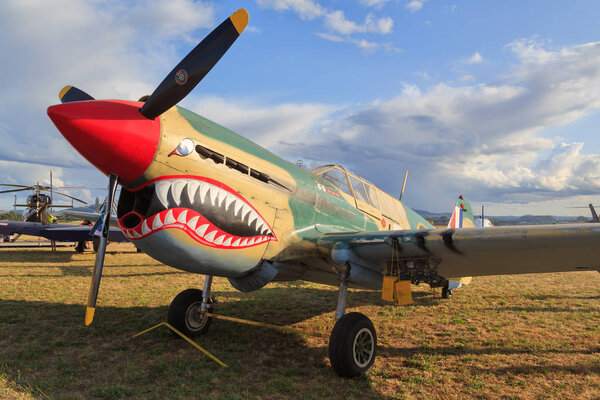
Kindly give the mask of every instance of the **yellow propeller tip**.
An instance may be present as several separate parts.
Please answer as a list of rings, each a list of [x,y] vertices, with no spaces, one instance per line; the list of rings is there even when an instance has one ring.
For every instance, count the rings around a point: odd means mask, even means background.
[[[58,96],[61,101],[64,96],[72,87],[71,85],[66,85],[68,86],[63,87],[59,93],[59,95]]]
[[[94,315],[95,309],[94,307],[87,307],[86,309],[85,322],[85,326],[89,326],[92,323]]]
[[[238,33],[239,34],[243,33],[242,32],[246,27],[248,23],[249,19],[249,15],[246,9],[240,9],[233,13],[230,17],[230,21],[231,20]]]

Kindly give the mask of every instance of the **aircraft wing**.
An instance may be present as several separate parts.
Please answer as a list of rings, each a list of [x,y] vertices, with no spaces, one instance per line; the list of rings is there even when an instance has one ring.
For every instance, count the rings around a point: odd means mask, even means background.
[[[60,224],[45,224],[30,222],[4,221],[0,221],[0,234],[9,235],[18,234],[42,237],[50,240],[70,242],[87,241],[93,238],[92,226]],[[128,241],[119,228],[110,227],[109,237],[109,241],[118,242],[123,242]]]
[[[476,276],[566,271],[596,269],[600,271],[600,254],[597,250],[600,243],[600,227],[594,224],[560,224],[556,225],[514,226],[504,227],[389,231],[353,233],[325,234],[318,240],[319,245],[330,247],[334,261],[340,266],[347,261],[374,270],[384,271],[392,265],[401,265],[405,268],[418,265],[425,265],[437,270],[437,275],[446,278],[454,278],[464,276]]]

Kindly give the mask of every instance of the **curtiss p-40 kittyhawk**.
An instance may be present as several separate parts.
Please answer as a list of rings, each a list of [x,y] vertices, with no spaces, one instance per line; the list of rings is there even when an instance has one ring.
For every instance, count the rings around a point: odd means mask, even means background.
[[[58,94],[62,104],[50,106],[47,113],[61,133],[84,157],[109,177],[109,204],[119,183],[122,187],[116,210],[120,228],[139,249],[161,262],[178,269],[206,275],[204,290],[188,289],[176,296],[169,308],[169,322],[188,336],[206,332],[209,322],[212,277],[227,277],[233,287],[244,292],[257,290],[276,280],[302,280],[339,286],[336,321],[330,337],[329,358],[336,373],[347,378],[368,371],[376,357],[377,341],[375,329],[369,318],[357,312],[345,313],[347,286],[382,291],[383,295],[402,304],[410,294],[410,284],[426,283],[434,287],[445,287],[454,277],[565,271],[599,268],[600,254],[589,249],[600,244],[600,230],[595,224],[485,228],[436,228],[408,207],[363,178],[338,165],[325,165],[308,171],[282,159],[249,140],[178,105],[220,59],[247,26],[248,14],[242,9],[235,12],[203,40],[168,74],[154,92],[140,101],[99,100],[70,85]],[[102,237],[87,304],[85,323],[92,323],[100,282],[106,238]]]

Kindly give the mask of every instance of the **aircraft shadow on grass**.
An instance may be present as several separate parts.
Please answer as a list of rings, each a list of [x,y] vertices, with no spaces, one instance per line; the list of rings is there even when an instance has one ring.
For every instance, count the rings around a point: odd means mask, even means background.
[[[185,375],[186,386],[202,385],[220,375],[223,382],[237,379],[238,375],[259,379],[263,376],[278,377],[301,374],[304,385],[313,381],[322,383],[323,375],[335,376],[326,364],[327,344],[309,346],[302,336],[251,326],[240,328],[240,324],[215,320],[209,334],[196,338],[196,342],[230,365],[230,369],[221,369],[182,340],[177,340],[164,328],[131,340],[132,335],[163,320],[168,307],[121,307],[103,306],[99,311],[102,315],[95,325],[85,328],[81,324],[82,305],[14,300],[2,300],[0,304],[0,359],[5,360],[0,371],[15,382],[35,388],[48,372],[52,371],[52,381],[61,383],[44,387],[44,393],[51,398],[61,395],[66,391],[77,392],[81,395],[92,395],[107,382],[114,382],[117,371],[136,371],[137,376],[151,377],[160,374],[159,384],[144,383],[155,397],[167,396],[173,388],[167,386],[181,384],[181,375]],[[219,303],[219,313],[242,318],[248,317],[246,310],[265,316],[269,323],[292,324],[333,309],[323,305],[336,298],[335,291],[310,288],[301,288],[303,299],[298,299],[299,303],[314,297],[315,301],[287,311],[275,300],[290,293],[288,288],[266,288],[266,294],[238,301]],[[433,347],[425,346],[407,347],[382,344],[379,348],[380,356],[387,357],[400,357],[410,367],[410,359],[418,355],[452,356],[552,354],[594,355],[599,349],[533,349],[525,347],[499,347],[449,346]],[[600,367],[589,364],[579,365],[531,365],[502,368],[465,367],[475,374],[485,376],[491,373],[504,374],[534,374],[546,371],[597,374]],[[370,377],[366,376],[356,383],[368,398],[370,392],[376,392]],[[372,303],[371,293],[351,296],[358,303]],[[85,374],[87,393],[81,393],[81,381]],[[298,370],[297,360],[301,360],[302,371]],[[122,385],[130,383],[126,379]]]
[[[50,398],[61,397],[67,391],[91,398],[101,385],[111,384],[127,386],[128,382],[115,382],[116,371],[135,371],[136,376],[148,376],[144,384],[155,398],[169,397],[180,383],[182,375],[186,375],[185,387],[203,386],[212,379],[219,378],[223,382],[239,380],[239,375],[253,379],[264,379],[265,374],[272,378],[300,375],[305,384],[312,380],[322,383],[323,375],[338,379],[327,363],[327,344],[309,346],[303,336],[254,326],[243,326],[229,321],[214,321],[210,333],[193,339],[231,367],[223,369],[182,340],[176,338],[164,327],[134,339],[130,336],[164,320],[168,307],[120,307],[104,306],[98,310],[99,320],[91,327],[84,327],[81,318],[83,305],[13,300],[0,300],[0,357],[3,361],[0,370],[6,377],[22,386],[36,388],[40,381],[50,381],[45,376],[52,372],[52,381],[61,383],[55,387],[42,385],[43,393]],[[265,315],[277,308],[267,296],[256,299],[237,301],[219,304],[219,312],[243,318],[244,303],[251,303],[248,307],[254,310],[264,309]],[[299,315],[295,318],[288,317],[274,323],[291,323],[310,316],[296,307],[292,312]],[[364,377],[355,382],[370,399],[368,392],[373,389],[369,377]],[[330,295],[310,288],[310,295]],[[84,390],[81,386],[82,378],[89,382]],[[329,311],[321,308],[311,310],[317,313]]]

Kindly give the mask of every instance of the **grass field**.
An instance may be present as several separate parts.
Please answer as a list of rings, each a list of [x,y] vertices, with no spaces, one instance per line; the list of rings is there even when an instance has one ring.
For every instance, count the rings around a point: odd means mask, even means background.
[[[339,379],[328,365],[327,346],[337,295],[335,288],[301,282],[272,284],[259,291],[247,294],[237,292],[223,279],[215,280],[214,293],[219,301],[215,313],[299,328],[304,334],[292,334],[224,321],[214,321],[209,333],[196,341],[231,366],[223,369],[182,340],[174,339],[165,327],[132,340],[131,335],[166,319],[168,304],[177,293],[189,287],[202,287],[203,277],[162,266],[144,254],[136,253],[131,243],[109,245],[95,320],[91,327],[83,327],[84,305],[91,277],[94,253],[75,254],[71,248],[60,248],[55,254],[46,249],[1,249],[0,254],[0,399],[62,398],[71,399],[168,398],[236,399],[249,398],[271,399],[376,398],[423,399],[600,399],[600,274],[593,272],[475,278],[471,286],[455,291],[453,299],[445,300],[426,286],[414,287],[415,304],[397,308],[382,302],[376,292],[350,291],[349,310],[362,312],[372,319],[379,335],[379,357],[367,376],[351,380]]]

